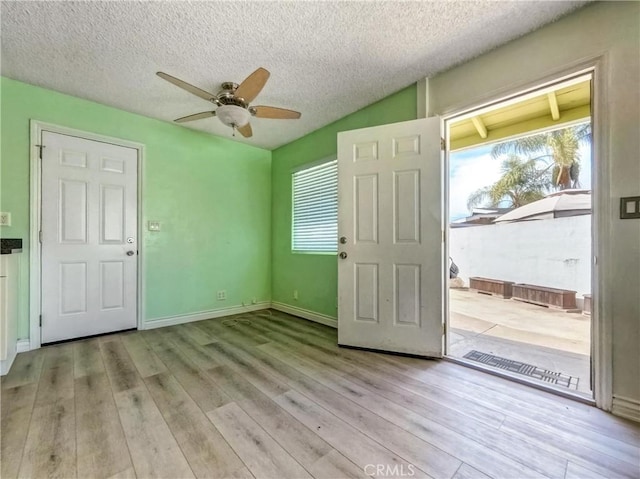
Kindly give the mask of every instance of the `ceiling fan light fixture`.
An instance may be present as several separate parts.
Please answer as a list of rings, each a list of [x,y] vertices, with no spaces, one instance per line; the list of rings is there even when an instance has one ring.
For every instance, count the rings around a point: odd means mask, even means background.
[[[221,105],[216,110],[216,115],[223,124],[237,128],[245,126],[249,122],[251,115],[247,109],[234,105]]]
[[[252,128],[249,121],[251,117],[278,119],[297,119],[301,116],[300,112],[275,107],[263,106],[250,107],[250,103],[260,93],[269,77],[270,73],[265,69],[260,67],[250,75],[240,84],[229,82],[222,83],[222,90],[215,95],[208,92],[163,72],[157,72],[158,76],[169,82],[190,93],[215,104],[218,108],[214,111],[201,112],[176,119],[177,123],[183,123],[217,116],[223,124],[232,128],[234,137],[237,130],[245,139],[253,136]]]

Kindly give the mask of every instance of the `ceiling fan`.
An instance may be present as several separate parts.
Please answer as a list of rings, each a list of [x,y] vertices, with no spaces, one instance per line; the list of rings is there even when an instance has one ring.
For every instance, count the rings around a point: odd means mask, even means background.
[[[240,84],[229,82],[222,83],[221,89],[217,94],[213,94],[192,85],[168,74],[163,72],[157,72],[158,76],[171,83],[203,99],[213,103],[218,107],[213,111],[207,111],[190,115],[174,120],[179,123],[197,120],[217,116],[223,124],[231,127],[235,131],[239,131],[241,135],[248,138],[252,136],[252,129],[249,121],[251,116],[273,119],[297,119],[301,117],[301,112],[269,106],[249,106],[263,88],[270,75],[266,69],[258,68]]]

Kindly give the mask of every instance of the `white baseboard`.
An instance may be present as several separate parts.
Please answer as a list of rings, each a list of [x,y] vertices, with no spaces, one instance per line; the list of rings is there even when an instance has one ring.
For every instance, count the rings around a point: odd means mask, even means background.
[[[613,399],[612,410],[612,414],[628,419],[638,422],[640,422],[640,401],[629,398],[614,395]]]
[[[222,317],[249,312],[271,308],[271,302],[262,302],[243,306],[236,306],[225,308],[181,315],[160,318],[144,321],[142,329],[152,329],[175,325],[208,319]]]
[[[0,376],[5,376],[9,371],[10,370],[15,358],[15,355],[11,355],[5,360],[0,360]]]
[[[30,350],[30,344],[28,339],[26,340],[20,340],[16,341],[16,349],[11,348],[7,353],[6,359],[0,361],[0,376],[3,376],[7,374],[11,368],[17,354],[23,352]]]
[[[7,374],[11,368],[12,365],[15,359],[17,353],[15,351],[9,354],[8,354],[6,359],[4,360],[0,360],[0,376],[3,376]]]
[[[271,308],[280,311],[312,321],[335,328],[338,327],[337,319],[330,316],[282,303],[278,302],[271,302]]]
[[[22,339],[17,341],[17,353],[27,352],[31,349],[30,344],[30,340],[28,339]]]

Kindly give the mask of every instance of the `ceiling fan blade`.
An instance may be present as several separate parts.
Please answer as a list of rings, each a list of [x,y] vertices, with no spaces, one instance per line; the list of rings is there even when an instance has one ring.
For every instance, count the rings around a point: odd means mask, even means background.
[[[179,118],[173,121],[175,122],[180,123],[197,120],[215,116],[215,111],[210,111],[206,112],[203,112]]]
[[[243,137],[248,138],[252,136],[252,128],[249,122],[245,125],[237,128],[237,131],[239,131]]]
[[[283,119],[297,119],[301,117],[301,113],[296,111],[274,107],[268,106],[256,106],[252,107],[255,111],[255,116],[260,118]]]
[[[215,101],[216,95],[203,90],[179,79],[163,72],[157,72],[157,75],[167,81],[195,95],[208,101]]]
[[[243,98],[246,103],[250,103],[260,92],[263,88],[270,75],[270,74],[265,68],[258,68],[242,82],[234,93],[235,96]]]

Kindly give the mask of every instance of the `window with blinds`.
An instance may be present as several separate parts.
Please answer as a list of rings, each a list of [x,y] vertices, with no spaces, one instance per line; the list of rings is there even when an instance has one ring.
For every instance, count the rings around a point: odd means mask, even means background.
[[[299,252],[337,252],[337,216],[338,212],[337,179],[337,160],[333,160],[295,172],[292,174],[293,192],[292,250]]]

